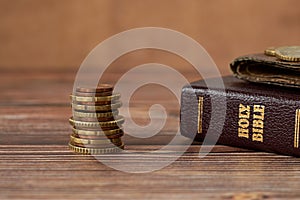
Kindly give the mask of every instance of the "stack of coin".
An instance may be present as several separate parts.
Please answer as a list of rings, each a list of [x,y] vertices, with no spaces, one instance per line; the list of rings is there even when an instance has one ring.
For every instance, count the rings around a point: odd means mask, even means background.
[[[123,135],[122,125],[124,122],[124,118],[119,115],[118,107],[119,109],[122,104],[120,101],[120,94],[116,93],[113,93],[113,85],[101,84],[96,88],[89,88],[77,87],[75,94],[71,95],[72,103],[73,115],[69,120],[69,121],[73,128],[73,132],[71,136],[69,146],[73,151],[84,154],[100,154],[117,152],[125,148],[121,138]]]

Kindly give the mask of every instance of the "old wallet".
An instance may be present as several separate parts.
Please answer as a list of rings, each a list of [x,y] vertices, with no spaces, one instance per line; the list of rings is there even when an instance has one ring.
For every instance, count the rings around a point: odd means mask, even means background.
[[[273,56],[269,56],[262,53],[258,54],[253,54],[240,57],[236,58],[230,65],[232,71],[235,76],[241,79],[252,82],[268,84],[284,86],[289,87],[300,88],[300,62],[296,62],[284,61],[277,58]]]

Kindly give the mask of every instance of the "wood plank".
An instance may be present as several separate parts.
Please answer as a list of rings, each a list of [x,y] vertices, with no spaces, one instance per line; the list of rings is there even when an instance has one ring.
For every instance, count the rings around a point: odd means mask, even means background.
[[[34,146],[28,145],[23,146],[17,145],[15,151],[12,145],[1,147],[0,176],[1,174],[0,186],[4,192],[0,193],[1,198],[64,198],[69,199],[92,198],[107,198],[112,199],[121,197],[125,199],[136,198],[183,198],[234,199],[240,197],[240,199],[249,199],[249,197],[263,197],[273,199],[296,198],[300,191],[298,186],[300,161],[296,158],[258,152],[241,152],[232,154],[225,151],[223,146],[216,146],[211,154],[202,159],[198,158],[197,147],[191,147],[189,151],[168,167],[158,171],[146,174],[129,174],[114,170],[100,163],[91,156],[77,155],[71,152],[63,145]],[[148,156],[139,161],[134,157],[126,156],[126,162],[135,162],[141,165],[150,165]],[[157,147],[137,145],[139,146],[130,146],[130,149],[141,151],[149,151]],[[106,159],[115,159],[116,155],[109,155]]]

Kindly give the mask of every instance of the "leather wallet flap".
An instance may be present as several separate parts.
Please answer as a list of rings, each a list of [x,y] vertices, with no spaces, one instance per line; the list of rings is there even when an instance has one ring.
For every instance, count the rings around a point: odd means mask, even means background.
[[[234,60],[230,65],[232,71],[235,76],[241,79],[248,81],[260,83],[271,84],[290,87],[295,87],[300,88],[300,62],[285,61],[273,56],[266,55],[261,53],[262,54],[255,54],[239,57]]]

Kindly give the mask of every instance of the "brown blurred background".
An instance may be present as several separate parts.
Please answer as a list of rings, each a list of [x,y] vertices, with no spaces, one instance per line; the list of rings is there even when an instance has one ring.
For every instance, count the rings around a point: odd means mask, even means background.
[[[127,0],[121,1],[115,0],[0,0],[0,66],[2,70],[28,70],[49,71],[53,70],[76,71],[87,54],[100,42],[116,33],[133,28],[149,26],[165,27],[179,31],[193,38],[205,47],[213,58],[223,74],[229,74],[228,64],[239,55],[262,51],[267,47],[283,45],[300,44],[300,0],[253,0],[249,1],[233,0],[216,0],[212,1],[200,0]],[[183,69],[185,64],[173,56],[165,53],[148,51],[142,51],[126,56],[117,61],[118,65],[128,65],[152,61],[177,65]]]

